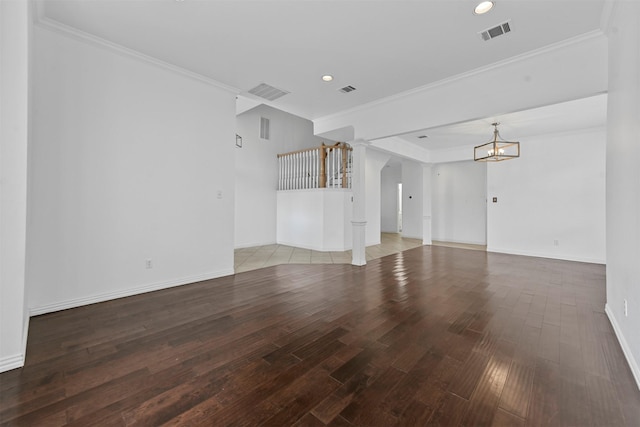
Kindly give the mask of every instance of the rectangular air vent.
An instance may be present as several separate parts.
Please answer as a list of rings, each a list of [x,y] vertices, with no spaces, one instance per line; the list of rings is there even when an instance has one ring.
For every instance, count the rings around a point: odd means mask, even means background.
[[[340,89],[340,92],[347,93],[351,92],[356,90],[356,88],[350,85],[348,86],[346,86]]]
[[[257,96],[268,100],[273,101],[289,93],[289,92],[279,89],[264,83],[262,83],[247,92]]]
[[[261,117],[260,120],[260,138],[265,140],[269,140],[270,138],[270,120],[267,118]]]
[[[488,41],[494,38],[507,33],[511,31],[510,24],[510,20],[497,26],[490,28],[479,33],[481,37],[484,41]]]

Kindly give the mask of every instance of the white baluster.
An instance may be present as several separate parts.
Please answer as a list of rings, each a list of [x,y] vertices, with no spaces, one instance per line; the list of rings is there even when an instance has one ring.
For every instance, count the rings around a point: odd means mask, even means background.
[[[311,186],[313,188],[317,188],[317,150],[312,150],[311,155],[312,155],[311,172],[312,183]]]
[[[336,151],[334,148],[332,151],[332,188],[335,188],[336,182]]]
[[[328,150],[327,153],[326,162],[327,160],[326,169],[327,176],[326,179],[326,188],[330,188],[332,184],[331,182],[332,170],[332,151]]]
[[[286,188],[288,191],[291,187],[291,156],[289,155],[287,155],[287,163],[286,170],[287,168],[286,175],[287,176],[286,183]]]
[[[300,190],[300,178],[302,167],[300,159],[300,153],[296,154],[296,190]]]
[[[338,167],[337,178],[337,188],[341,188],[342,186],[342,179],[343,175],[342,164],[342,149],[338,149],[337,152],[337,161]]]
[[[312,188],[312,174],[311,176],[312,170],[312,156],[313,152],[308,150],[307,155],[307,167],[308,165],[306,177],[307,177],[307,188]]]
[[[309,169],[309,162],[308,164],[309,159],[309,155],[308,151],[303,152],[304,164],[304,168],[303,177],[304,187],[305,189],[309,188],[308,183],[309,185],[308,179],[309,173],[308,175]]]
[[[313,188],[313,177],[312,172],[313,174],[313,150],[308,151],[308,188]]]

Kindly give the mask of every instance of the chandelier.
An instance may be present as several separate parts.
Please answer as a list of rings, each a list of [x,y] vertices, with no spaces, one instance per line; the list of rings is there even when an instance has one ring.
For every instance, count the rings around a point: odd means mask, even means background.
[[[488,143],[477,146],[474,149],[474,161],[494,162],[512,159],[520,156],[520,149],[519,142],[506,141],[501,139],[497,127],[500,123],[496,122],[491,125],[494,126],[494,139]]]

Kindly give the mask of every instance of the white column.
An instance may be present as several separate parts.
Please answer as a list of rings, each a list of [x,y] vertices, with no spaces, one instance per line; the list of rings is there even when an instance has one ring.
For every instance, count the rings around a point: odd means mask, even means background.
[[[432,233],[431,229],[432,217],[432,204],[431,200],[432,194],[431,186],[432,168],[432,164],[423,164],[423,245],[432,245]]]
[[[24,366],[28,321],[28,313],[25,294],[26,238],[27,172],[29,57],[29,2],[15,1],[0,1],[0,123],[0,180],[2,184],[0,195],[0,372]]]
[[[366,189],[365,185],[366,181],[366,153],[369,143],[363,140],[357,140],[350,143],[353,148],[352,185],[353,203],[353,210],[352,225],[353,229],[352,236],[353,240],[352,253],[352,264],[358,266],[362,266],[366,264],[365,240],[366,232]]]

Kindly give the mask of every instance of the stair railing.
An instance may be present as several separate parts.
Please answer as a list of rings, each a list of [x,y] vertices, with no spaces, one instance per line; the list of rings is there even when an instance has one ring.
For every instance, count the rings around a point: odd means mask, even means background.
[[[339,143],[328,145],[323,144],[319,147],[315,147],[282,154],[278,154],[278,168],[279,172],[278,183],[278,190],[306,189],[319,188],[351,188],[352,172],[352,147],[345,143]]]

